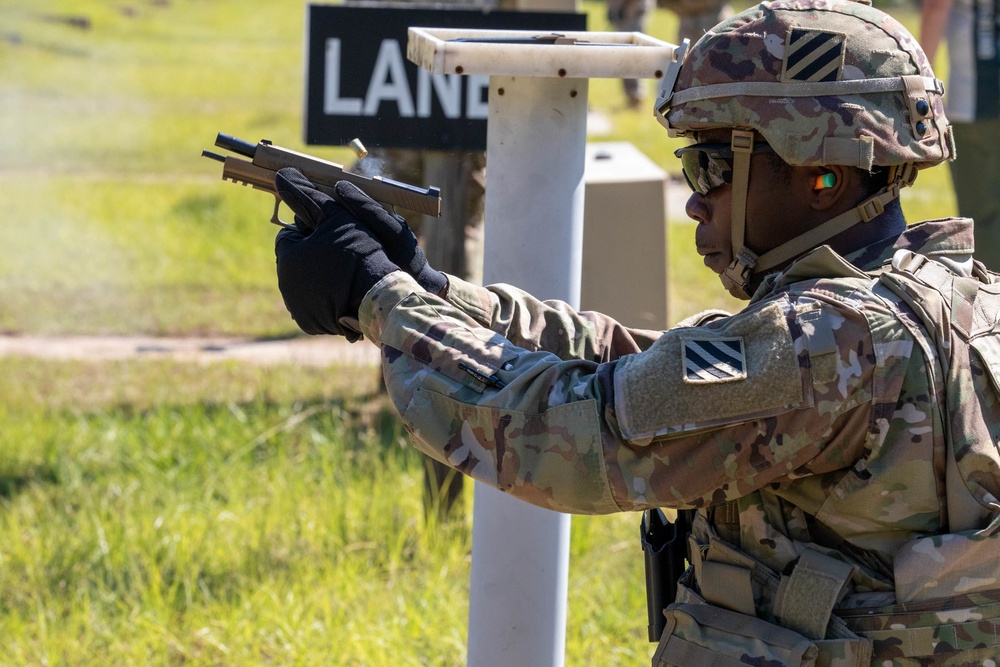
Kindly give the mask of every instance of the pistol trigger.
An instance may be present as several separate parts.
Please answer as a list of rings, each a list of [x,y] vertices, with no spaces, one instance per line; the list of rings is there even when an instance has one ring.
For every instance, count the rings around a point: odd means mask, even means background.
[[[279,212],[280,205],[282,201],[279,195],[275,195],[275,203],[272,215],[269,221],[271,223],[287,229],[298,230],[295,226],[285,222],[280,219]]]

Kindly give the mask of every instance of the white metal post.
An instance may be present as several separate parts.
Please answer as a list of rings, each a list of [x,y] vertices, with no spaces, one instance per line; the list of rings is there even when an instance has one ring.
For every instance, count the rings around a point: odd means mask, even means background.
[[[531,40],[536,34],[519,31],[492,31],[410,27],[407,58],[435,74],[490,74],[484,252],[484,283],[509,282],[541,298],[557,298],[579,307],[583,242],[583,214],[588,78],[661,78],[676,47],[639,33],[567,33],[558,45]],[[569,516],[523,503],[479,483],[475,484],[468,648],[468,664],[472,667],[562,667],[564,660],[570,526]]]
[[[588,80],[584,79],[558,79],[491,76],[487,131],[488,186],[485,194],[484,283],[509,282],[539,297],[564,300],[576,308],[579,304],[582,256],[584,175]],[[468,649],[469,666],[504,665],[561,667],[564,657],[570,526],[570,516],[534,507],[476,482],[475,488]]]
[[[484,260],[483,273],[484,283],[509,282],[540,298],[560,299],[575,307],[579,306],[583,240],[583,209],[588,80],[526,77],[494,77],[490,78],[490,102],[487,129],[487,186],[485,196]]]

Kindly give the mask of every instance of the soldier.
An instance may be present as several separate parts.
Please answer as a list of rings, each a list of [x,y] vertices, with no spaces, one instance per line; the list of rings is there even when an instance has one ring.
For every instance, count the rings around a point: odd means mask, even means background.
[[[646,32],[649,19],[655,8],[655,0],[606,0],[607,18],[616,31],[631,32]],[[646,97],[643,82],[637,79],[623,79],[622,84],[627,102],[627,107],[631,109],[638,109],[644,102]]]
[[[630,329],[597,313],[575,312],[562,302],[541,302],[509,285],[478,287],[429,267],[405,225],[346,183],[337,187],[337,204],[294,171],[279,172],[279,187],[303,230],[280,232],[276,242],[279,287],[294,319],[308,333],[364,335],[383,349],[383,372],[390,393],[418,449],[464,473],[535,505],[571,513],[607,513],[660,507],[697,509],[690,540],[689,563],[653,661],[658,665],[995,665],[1000,646],[1000,283],[974,258],[970,219],[935,220],[907,226],[897,196],[921,170],[952,158],[953,145],[938,82],[916,40],[893,18],[867,5],[836,0],[763,2],[718,25],[667,71],[655,112],[666,129],[693,142],[677,152],[693,192],[686,211],[697,223],[696,248],[730,292],[750,301],[739,314],[702,313],[664,332]]]
[[[996,178],[1000,165],[1000,157],[992,150],[982,150],[1000,140],[1000,54],[997,47],[1000,42],[1000,23],[996,19],[1000,4],[995,0],[922,0],[920,43],[932,64],[943,38],[947,42],[948,84],[946,110],[954,129],[956,146],[963,158],[951,163],[950,168],[959,214],[975,218],[977,257],[991,270],[1000,270],[1000,190],[996,186]]]

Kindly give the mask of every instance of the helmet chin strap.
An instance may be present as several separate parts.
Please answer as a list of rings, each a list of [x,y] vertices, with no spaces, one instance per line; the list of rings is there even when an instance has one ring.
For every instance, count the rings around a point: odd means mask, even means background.
[[[748,190],[750,161],[754,144],[754,133],[750,131],[733,129],[731,139],[731,146],[733,153],[733,170],[731,208],[731,236],[734,259],[720,276],[722,283],[732,296],[740,299],[749,300],[750,296],[747,291],[753,268],[757,265],[758,255],[745,246],[746,208]]]
[[[911,185],[915,180],[918,171],[912,163],[893,167],[890,173],[889,184],[856,206],[818,225],[761,255],[756,253],[745,245],[746,215],[750,160],[754,142],[753,132],[733,129],[731,145],[734,154],[731,211],[731,231],[734,260],[719,277],[729,293],[736,298],[747,300],[751,299],[750,284],[753,275],[762,273],[820,245],[849,228],[861,222],[868,222],[880,215],[887,204],[898,197],[902,188]]]

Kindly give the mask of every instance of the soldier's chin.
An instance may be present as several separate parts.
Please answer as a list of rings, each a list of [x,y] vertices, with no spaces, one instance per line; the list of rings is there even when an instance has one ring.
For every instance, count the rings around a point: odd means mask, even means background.
[[[728,258],[721,253],[711,253],[703,257],[704,265],[717,274],[722,274],[728,266],[730,262]]]

